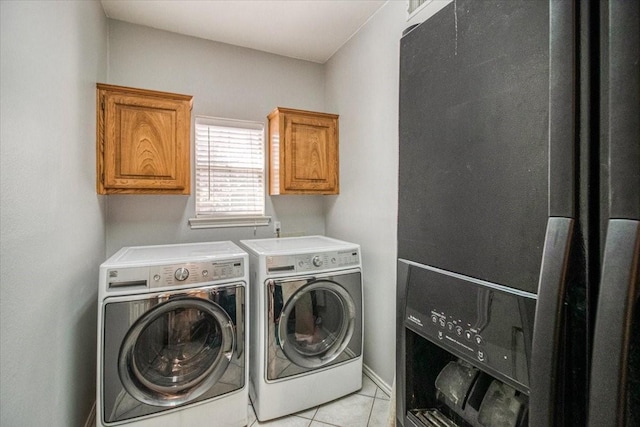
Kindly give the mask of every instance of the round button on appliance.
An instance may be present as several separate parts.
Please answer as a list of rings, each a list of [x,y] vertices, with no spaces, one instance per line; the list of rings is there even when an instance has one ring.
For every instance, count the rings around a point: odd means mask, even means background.
[[[314,256],[312,260],[312,262],[315,267],[318,267],[322,266],[322,261],[320,257],[318,256]]]
[[[189,276],[189,270],[183,267],[181,267],[176,270],[174,274],[175,279],[179,281],[183,281],[187,279]]]

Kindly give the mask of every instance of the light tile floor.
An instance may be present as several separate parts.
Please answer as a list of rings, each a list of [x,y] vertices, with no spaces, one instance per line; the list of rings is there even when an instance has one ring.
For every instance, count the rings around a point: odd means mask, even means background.
[[[389,426],[390,397],[384,392],[367,376],[363,374],[363,386],[361,390],[337,400],[329,402],[314,408],[285,417],[263,422],[257,420],[252,406],[249,404],[249,427],[267,426],[272,427],[385,427]]]

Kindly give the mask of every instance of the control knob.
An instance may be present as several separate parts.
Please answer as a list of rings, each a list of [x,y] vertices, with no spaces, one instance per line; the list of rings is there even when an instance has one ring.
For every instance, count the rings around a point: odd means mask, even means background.
[[[176,270],[174,274],[175,279],[179,281],[183,281],[187,279],[189,276],[189,272],[187,268],[181,267]]]
[[[318,256],[314,256],[312,260],[312,262],[315,267],[318,267],[322,266],[322,261],[320,257]]]

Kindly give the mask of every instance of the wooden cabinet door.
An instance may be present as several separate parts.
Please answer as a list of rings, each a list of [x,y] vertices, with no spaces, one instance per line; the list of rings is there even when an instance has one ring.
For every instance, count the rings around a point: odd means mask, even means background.
[[[139,194],[190,194],[190,121],[191,97],[173,94],[99,85],[99,103],[98,192],[102,194],[122,193]]]
[[[278,109],[278,113],[270,117],[270,122],[271,154],[271,171],[272,177],[271,194],[338,194],[339,190],[338,171],[338,116],[330,114],[308,112],[296,110]]]

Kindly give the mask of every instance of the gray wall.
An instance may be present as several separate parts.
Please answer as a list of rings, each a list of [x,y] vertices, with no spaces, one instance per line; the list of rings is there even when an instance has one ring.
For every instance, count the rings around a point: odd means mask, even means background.
[[[266,115],[278,106],[319,111],[324,111],[324,69],[322,65],[153,29],[110,19],[109,24],[109,83],[113,84],[194,95],[192,116],[201,115],[266,122]],[[109,195],[107,199],[107,256],[111,255],[123,246],[134,245],[221,240],[274,237],[273,226],[220,229],[191,230],[187,220],[194,215],[194,196],[149,196]],[[283,234],[325,234],[323,196],[267,196],[267,214],[280,221]]]
[[[1,179],[0,296],[0,423],[3,427],[22,426],[82,426],[95,399],[96,313],[98,266],[104,258],[104,205],[95,192],[95,82],[106,76],[107,20],[98,1],[66,2],[31,2],[1,1],[0,6]]]
[[[340,160],[341,194],[326,204],[326,228],[328,234],[337,235],[360,244],[362,248],[363,263],[365,318],[364,363],[389,385],[393,382],[395,363],[395,287],[398,147],[398,94],[399,38],[405,23],[405,2],[389,2],[341,49],[326,64],[326,79],[327,107],[341,112],[340,137],[341,141]]]
[[[364,27],[326,63],[326,108],[340,112],[340,161],[341,195],[327,200],[325,221],[327,234],[359,243],[362,247],[365,308],[364,364],[389,387],[393,383],[395,363],[395,304],[397,241],[398,145],[399,48],[402,31],[407,27],[406,1],[388,1]],[[449,2],[439,0],[428,4],[420,18],[426,20]]]

